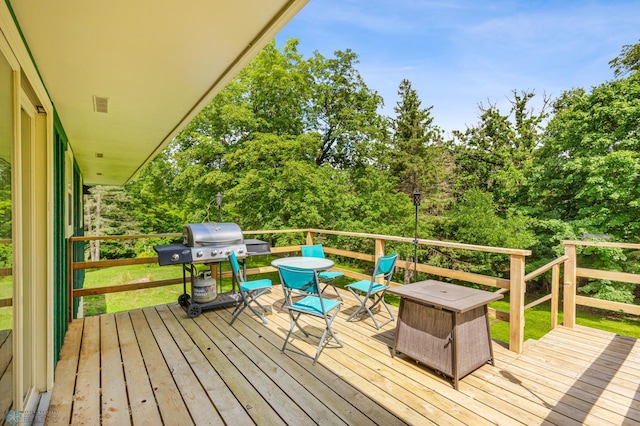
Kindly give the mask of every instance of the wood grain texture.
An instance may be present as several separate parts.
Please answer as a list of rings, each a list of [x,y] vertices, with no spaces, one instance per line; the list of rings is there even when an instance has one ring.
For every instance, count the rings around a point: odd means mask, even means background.
[[[51,415],[47,424],[70,424],[71,417],[62,417],[63,411],[73,415],[82,405],[76,396],[100,393],[100,378],[87,381],[86,366],[95,364],[94,348],[98,347],[103,373],[114,372],[113,382],[120,386],[123,380],[117,376],[117,349],[120,353],[128,403],[121,411],[131,410],[132,424],[185,424],[222,421],[226,424],[253,425],[315,424],[400,425],[412,424],[483,425],[640,425],[640,343],[635,339],[578,326],[573,329],[560,326],[539,340],[526,342],[521,355],[509,351],[504,344],[493,342],[495,365],[484,364],[459,381],[459,391],[452,388],[450,380],[403,355],[392,358],[390,351],[395,335],[394,322],[377,331],[370,318],[345,322],[357,303],[349,292],[341,292],[345,305],[332,327],[344,344],[343,348],[329,345],[313,366],[317,339],[296,331],[290,344],[296,351],[280,351],[289,323],[289,316],[283,308],[283,291],[277,285],[260,300],[273,307],[266,325],[253,315],[242,315],[230,327],[231,309],[208,310],[193,320],[175,303],[115,314],[102,315],[99,328],[91,317],[73,322],[66,337],[57,371],[51,406],[63,421],[57,423]],[[312,318],[301,321],[303,329],[316,335],[323,326]],[[97,410],[84,410],[83,415],[88,424],[101,424],[99,405]],[[82,386],[76,387],[76,373],[83,370]],[[167,413],[168,400],[178,407],[174,414]],[[118,347],[114,347],[116,339],[102,333],[112,333],[115,325]],[[388,317],[384,309],[375,314]]]

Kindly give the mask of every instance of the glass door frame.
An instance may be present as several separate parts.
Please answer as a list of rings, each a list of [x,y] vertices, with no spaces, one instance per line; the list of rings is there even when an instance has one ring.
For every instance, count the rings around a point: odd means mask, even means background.
[[[36,149],[36,126],[37,110],[21,86],[19,93],[19,144],[16,150],[21,156],[20,169],[20,176],[13,176],[21,185],[20,192],[21,196],[20,211],[22,218],[21,229],[22,233],[18,250],[22,254],[21,267],[22,282],[20,286],[16,286],[14,291],[19,290],[19,296],[14,319],[16,330],[20,330],[20,360],[18,374],[20,382],[16,390],[18,395],[22,396],[24,408],[29,407],[35,394],[37,332],[35,327],[36,309],[36,283],[38,275],[34,259],[38,259],[36,249],[35,237],[36,231],[36,167],[35,161]],[[28,128],[28,136],[24,133],[26,124]]]
[[[52,389],[54,376],[53,351],[53,230],[54,226],[53,207],[53,179],[54,173],[53,150],[53,107],[30,57],[16,28],[3,25],[0,29],[0,57],[4,58],[12,71],[10,92],[12,117],[10,142],[12,151],[11,158],[12,231],[11,236],[13,248],[12,281],[12,309],[13,321],[12,342],[13,350],[12,411],[24,417],[36,412],[40,393]],[[28,146],[23,146],[22,135],[22,113],[29,119],[29,135]],[[0,23],[6,24],[4,12],[0,4]],[[24,364],[26,357],[29,365]]]

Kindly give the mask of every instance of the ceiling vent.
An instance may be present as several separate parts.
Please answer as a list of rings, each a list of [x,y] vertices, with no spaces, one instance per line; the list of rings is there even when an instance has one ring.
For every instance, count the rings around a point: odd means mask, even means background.
[[[95,112],[106,113],[108,112],[108,98],[94,95],[93,98],[93,102],[94,110]]]

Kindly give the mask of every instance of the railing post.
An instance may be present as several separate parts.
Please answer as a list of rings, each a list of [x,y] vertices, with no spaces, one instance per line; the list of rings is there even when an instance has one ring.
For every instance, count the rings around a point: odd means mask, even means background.
[[[551,317],[551,329],[555,329],[558,325],[558,318],[559,296],[560,265],[558,264],[553,266],[552,271],[551,297],[550,305]]]
[[[306,244],[309,245],[313,245],[313,235],[311,231],[306,231]]]
[[[577,264],[576,245],[569,242],[563,242],[565,245],[565,255],[567,255],[569,259],[565,262],[564,271],[564,287],[563,296],[564,300],[563,309],[564,314],[563,325],[569,328],[574,328],[576,319],[576,272]]]
[[[375,242],[375,260],[377,261],[378,258],[384,256],[385,246],[385,240],[381,239],[376,239]]]
[[[74,274],[73,265],[74,261],[73,256],[73,242],[71,238],[67,238],[68,248],[67,246],[68,264],[68,319],[70,323],[73,319],[73,306]]]
[[[375,241],[374,256],[374,267],[375,269],[375,264],[380,257],[384,256],[385,246],[385,240],[381,239],[376,239]],[[380,283],[384,283],[383,278],[381,277],[376,279],[376,282]]]
[[[526,284],[524,279],[525,265],[525,256],[512,254],[510,258],[510,311],[509,315],[510,319],[510,334],[509,349],[514,352],[521,353],[523,349],[524,335],[524,312]]]

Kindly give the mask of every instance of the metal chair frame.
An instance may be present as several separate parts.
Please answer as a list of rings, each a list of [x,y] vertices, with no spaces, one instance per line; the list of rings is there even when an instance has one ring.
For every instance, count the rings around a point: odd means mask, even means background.
[[[397,254],[393,254],[380,257],[376,263],[374,271],[369,281],[363,280],[345,286],[359,301],[360,305],[355,312],[350,315],[346,320],[349,321],[359,314],[368,313],[378,330],[383,326],[396,319],[384,300],[386,292],[390,286],[390,282],[393,274],[397,258]],[[380,325],[376,320],[372,309],[378,305],[379,304],[385,307],[390,317],[387,321]],[[384,284],[380,284],[375,280],[381,276],[384,280]],[[366,306],[368,301],[372,302],[370,306]]]
[[[311,336],[319,338],[319,342],[313,362],[314,366],[322,351],[333,338],[340,348],[344,346],[332,330],[331,325],[339,313],[342,302],[334,299],[324,299],[319,288],[318,274],[314,271],[308,269],[280,266],[279,271],[287,309],[290,317],[290,327],[281,350],[283,353],[296,326],[307,337]],[[321,337],[309,333],[299,324],[298,320],[303,313],[309,315],[324,319],[325,328]],[[292,296],[299,296],[302,291],[304,299],[294,302]]]
[[[241,272],[239,263],[234,252],[229,255],[229,260],[231,265],[233,278],[237,285],[243,302],[238,304],[232,314],[230,325],[232,325],[239,315],[247,307],[266,324],[269,323],[264,316],[267,310],[257,299],[272,288],[272,280],[266,279],[247,281]],[[262,313],[257,311],[251,304],[257,305],[262,311]]]
[[[332,287],[335,293],[340,300],[344,300],[340,294],[334,284],[334,280],[345,275],[341,272],[323,271],[318,274],[319,282],[323,283],[324,287],[320,291],[324,293],[328,286]],[[314,257],[325,258],[324,252],[322,244],[315,244],[313,245],[305,245],[301,246],[301,252],[303,257]]]

